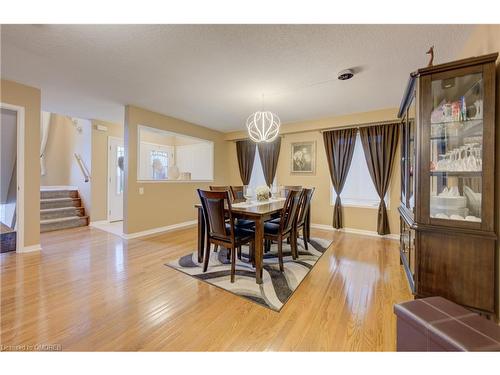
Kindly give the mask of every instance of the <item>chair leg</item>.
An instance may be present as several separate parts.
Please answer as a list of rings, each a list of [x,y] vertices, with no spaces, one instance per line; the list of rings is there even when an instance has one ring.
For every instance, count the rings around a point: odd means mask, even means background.
[[[269,252],[271,247],[271,242],[272,244],[271,240],[267,239],[265,241],[265,252],[267,253]]]
[[[250,250],[249,259],[253,267],[255,267],[255,241],[252,241],[250,245]]]
[[[235,266],[236,260],[235,247],[231,247],[231,283],[234,283],[235,277]]]
[[[293,260],[296,260],[298,256],[297,251],[297,242],[296,237],[294,233],[291,233],[289,238],[290,242],[290,246]]]
[[[305,250],[308,250],[308,242],[307,235],[305,227],[303,229],[303,238],[304,246]]]
[[[284,272],[283,259],[282,244],[283,242],[281,238],[278,241],[278,255],[280,271],[283,272]]]
[[[243,259],[242,258],[241,246],[238,246],[237,251],[237,255],[239,260]]]
[[[217,252],[218,250],[219,245],[215,244],[214,247],[214,252]]]
[[[227,250],[227,260],[228,260],[232,259],[229,257],[231,256],[231,252],[228,248]]]
[[[205,272],[207,271],[210,255],[210,243],[211,242],[207,241],[206,246],[204,257],[204,261],[203,272]]]

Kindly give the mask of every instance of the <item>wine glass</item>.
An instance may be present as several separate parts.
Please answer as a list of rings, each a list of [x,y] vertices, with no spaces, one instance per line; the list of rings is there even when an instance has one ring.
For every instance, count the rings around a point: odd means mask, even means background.
[[[244,185],[243,188],[243,194],[246,200],[246,203],[250,203],[251,201],[252,195],[253,197],[253,192],[251,186],[248,185]]]
[[[276,199],[277,198],[279,197],[279,187],[276,185],[271,185],[271,190],[272,198]]]

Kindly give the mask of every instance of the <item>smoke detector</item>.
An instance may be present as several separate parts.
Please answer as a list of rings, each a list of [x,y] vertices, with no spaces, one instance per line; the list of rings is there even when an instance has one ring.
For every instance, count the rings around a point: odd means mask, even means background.
[[[345,69],[347,70],[342,70],[342,71],[338,73],[338,79],[341,80],[347,80],[352,78],[354,74],[354,72],[350,69]]]

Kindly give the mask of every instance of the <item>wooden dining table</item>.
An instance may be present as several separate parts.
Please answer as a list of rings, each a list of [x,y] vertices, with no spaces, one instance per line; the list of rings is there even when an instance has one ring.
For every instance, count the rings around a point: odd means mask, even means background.
[[[233,203],[231,211],[233,218],[251,220],[255,222],[255,258],[256,280],[256,284],[262,284],[263,269],[264,237],[264,223],[280,214],[283,208],[285,201],[284,197],[283,198],[273,199],[268,202],[255,202],[245,203],[247,202]],[[201,204],[194,205],[198,211],[198,261],[200,264],[203,260],[204,247],[206,238],[206,226],[203,214],[203,210]],[[306,218],[306,237],[309,241],[310,225],[310,212],[308,212]]]

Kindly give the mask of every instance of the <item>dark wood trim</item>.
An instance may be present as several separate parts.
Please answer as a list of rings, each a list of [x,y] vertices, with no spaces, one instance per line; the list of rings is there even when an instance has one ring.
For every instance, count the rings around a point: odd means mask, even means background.
[[[495,147],[499,147],[495,119],[495,81],[497,53],[419,69],[411,75],[400,107],[399,116],[403,119],[402,126],[407,128],[402,133],[409,137],[408,111],[414,91],[416,91],[416,163],[414,176],[415,182],[415,210],[414,215],[409,205],[409,151],[407,138],[402,140],[402,168],[405,178],[400,180],[404,183],[405,200],[398,209],[401,221],[401,261],[412,289],[417,297],[440,295],[458,303],[486,314],[498,313],[498,255],[497,235],[498,211],[494,205],[498,206],[498,177],[494,171],[500,170],[495,164]],[[481,72],[483,76],[483,110],[482,127],[483,163],[481,187],[482,192],[481,222],[476,222],[457,220],[446,220],[430,217],[431,175],[437,175],[430,170],[431,152],[431,115],[434,105],[432,95],[432,83],[443,79],[460,77]],[[475,173],[459,174],[459,190],[462,179]],[[462,141],[461,136],[450,141],[460,145]],[[413,253],[416,258],[413,263]]]
[[[412,75],[410,75],[404,94],[401,102],[400,105],[397,117],[399,118],[403,117],[408,107],[411,102],[411,98],[415,87],[416,81],[416,77]]]
[[[498,52],[490,54],[474,57],[467,58],[446,63],[436,65],[419,69],[412,74],[416,76],[422,76],[428,74],[432,74],[444,71],[448,71],[460,68],[491,63],[495,63],[498,57]]]

